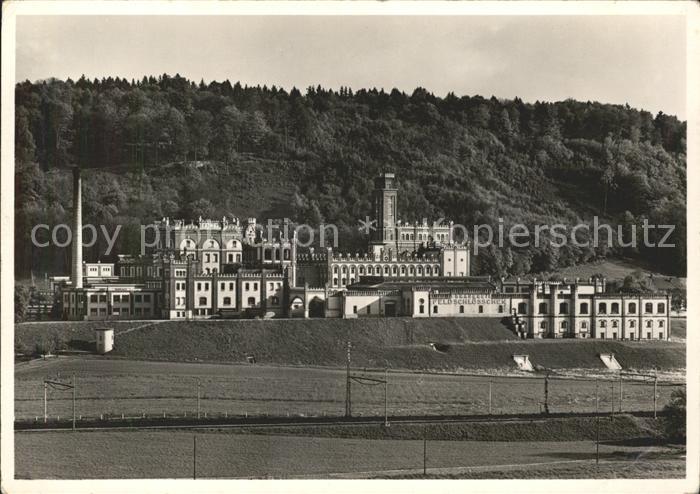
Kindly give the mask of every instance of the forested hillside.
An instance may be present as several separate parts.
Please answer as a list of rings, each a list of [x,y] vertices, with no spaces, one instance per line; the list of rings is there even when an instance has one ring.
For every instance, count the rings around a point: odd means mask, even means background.
[[[419,87],[411,95],[397,91],[308,88],[305,93],[273,87],[243,87],[228,81],[196,84],[181,77],[164,75],[135,81],[119,79],[25,82],[16,86],[16,276],[25,277],[30,272],[67,272],[69,249],[33,247],[29,235],[34,224],[70,222],[70,165],[86,167],[83,183],[83,215],[85,223],[122,227],[115,251],[138,253],[139,225],[164,216],[183,218],[234,216],[283,217],[313,225],[323,222],[339,225],[343,250],[356,251],[364,248],[364,238],[357,230],[358,220],[371,213],[370,200],[373,176],[382,171],[396,171],[400,183],[399,215],[407,220],[444,217],[465,225],[497,223],[502,216],[506,229],[514,223],[575,225],[597,216],[616,225],[661,224],[678,225],[670,240],[676,248],[583,247],[489,248],[475,259],[475,272],[495,274],[547,271],[617,254],[640,258],[658,270],[685,276],[686,264],[686,124],[673,117],[620,106],[570,100],[552,103],[453,95],[440,98]],[[86,252],[86,259],[97,258],[100,243]],[[664,235],[651,231],[651,241]]]

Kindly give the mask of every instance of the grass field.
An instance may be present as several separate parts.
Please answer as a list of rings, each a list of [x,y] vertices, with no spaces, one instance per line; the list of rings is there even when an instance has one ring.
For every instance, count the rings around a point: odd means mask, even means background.
[[[102,414],[136,416],[140,414],[190,416],[197,411],[197,381],[201,383],[201,413],[212,415],[342,415],[345,407],[345,371],[341,369],[165,362],[134,361],[110,359],[66,357],[15,365],[15,411],[17,419],[32,419],[43,416],[43,381],[46,377],[67,380],[75,373],[77,377],[77,414],[92,417]],[[438,414],[481,414],[489,412],[489,377],[446,375],[392,371],[389,375],[388,412],[393,415]],[[544,381],[542,376],[521,378],[502,376],[491,379],[492,413],[540,413],[544,400]],[[549,406],[551,412],[593,411],[595,407],[596,385],[592,379],[587,381],[557,378],[549,382]],[[354,415],[377,416],[384,413],[384,387],[353,384],[352,389]],[[624,381],[622,410],[653,410],[653,383]],[[48,389],[48,411],[50,416],[67,418],[72,409],[71,392]],[[612,373],[612,381],[599,382],[599,406],[601,411],[619,410],[619,384]],[[658,385],[657,406],[661,409],[677,386]],[[364,372],[360,369],[352,372],[383,378],[384,372]]]
[[[197,436],[196,478],[268,477],[283,478],[299,476],[317,478],[340,476],[374,477],[380,475],[423,472],[423,440],[378,440],[256,435],[198,431]],[[194,473],[194,433],[181,431],[110,431],[104,432],[26,432],[15,434],[16,478],[191,478]],[[480,468],[489,467],[500,470],[528,464],[551,465],[592,460],[595,456],[595,443],[590,441],[521,442],[427,441],[427,468],[434,473],[446,473],[441,469]],[[604,443],[599,447],[602,461],[628,459],[638,464],[646,456],[655,459],[677,457],[678,449],[669,447],[630,446]],[[676,476],[682,473],[675,468],[661,477]],[[616,469],[610,469],[613,477]]]

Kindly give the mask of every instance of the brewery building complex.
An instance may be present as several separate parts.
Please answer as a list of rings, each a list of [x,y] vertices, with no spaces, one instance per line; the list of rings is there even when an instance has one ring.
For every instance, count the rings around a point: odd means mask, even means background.
[[[157,222],[157,244],[144,256],[120,255],[116,263],[82,262],[81,178],[79,170],[74,171],[74,224],[73,259],[70,277],[54,279],[64,320],[87,320],[244,318],[489,317],[501,319],[522,338],[669,339],[670,295],[663,293],[628,294],[607,292],[605,279],[550,281],[495,280],[491,278],[470,276],[470,244],[454,240],[452,223],[400,221],[397,214],[397,181],[393,173],[384,173],[375,179],[373,202],[376,227],[370,231],[367,252],[348,254],[329,248],[321,250],[301,249],[296,234],[283,227],[270,234],[253,218],[201,219],[189,222],[165,218]]]

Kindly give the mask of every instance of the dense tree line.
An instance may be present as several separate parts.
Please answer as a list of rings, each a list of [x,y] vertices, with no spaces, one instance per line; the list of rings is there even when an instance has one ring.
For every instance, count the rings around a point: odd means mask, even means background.
[[[65,169],[75,164],[92,170],[84,183],[84,218],[96,224],[122,225],[117,250],[138,251],[138,225],[163,216],[184,217],[260,214],[271,211],[270,188],[289,193],[286,213],[297,222],[337,224],[347,250],[361,250],[364,239],[356,230],[357,221],[369,213],[373,176],[382,171],[396,171],[401,184],[399,215],[406,220],[445,217],[465,225],[484,224],[525,225],[590,223],[595,215],[613,225],[638,226],[639,241],[643,222],[676,225],[672,249],[628,247],[605,243],[596,247],[493,247],[480,251],[474,270],[494,274],[540,272],[617,254],[641,258],[659,270],[684,275],[686,268],[686,124],[672,116],[641,111],[625,106],[568,100],[554,103],[449,95],[442,99],[419,87],[410,94],[396,90],[307,88],[304,94],[296,88],[252,87],[226,82],[197,83],[180,77],[164,75],[129,81],[120,78],[30,81],[16,85],[16,252],[18,276],[26,276],[29,271],[67,272],[68,249],[44,248],[39,256],[29,240],[33,224],[67,222],[70,209],[70,176]],[[260,199],[241,204],[241,189]],[[264,172],[280,181],[273,185],[258,178]],[[87,253],[97,256],[101,241]],[[664,232],[652,232],[651,239],[658,241]]]

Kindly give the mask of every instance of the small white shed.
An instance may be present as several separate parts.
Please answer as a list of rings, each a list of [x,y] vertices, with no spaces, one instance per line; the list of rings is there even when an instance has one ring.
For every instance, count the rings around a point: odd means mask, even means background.
[[[97,353],[101,354],[105,354],[109,352],[113,349],[114,343],[114,330],[110,328],[98,328],[95,330],[96,338],[96,347]]]

